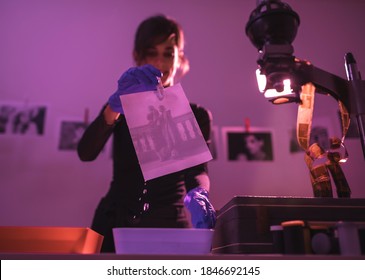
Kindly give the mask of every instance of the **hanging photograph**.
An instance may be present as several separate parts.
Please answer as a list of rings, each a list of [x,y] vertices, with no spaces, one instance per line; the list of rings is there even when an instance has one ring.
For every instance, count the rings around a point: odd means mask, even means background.
[[[323,149],[326,150],[324,151],[329,150],[330,146],[330,133],[328,127],[320,124],[318,124],[311,127],[309,142],[309,145],[316,143]],[[295,128],[293,128],[293,129],[289,131],[289,152],[292,153],[300,152],[304,152],[303,148],[299,145],[297,137],[297,132]]]
[[[9,135],[15,134],[24,135],[43,135],[44,131],[46,111],[46,106],[39,106],[35,105],[31,106],[27,105],[0,104],[0,134]]]
[[[242,127],[226,127],[222,129],[224,142],[224,146],[226,153],[228,161],[273,161],[274,157],[273,156],[272,133],[269,131],[251,128],[249,132]]]
[[[82,136],[87,126],[88,125],[84,122],[78,121],[62,121],[61,124],[60,132],[59,145],[59,150],[76,150],[77,148],[78,143]]]

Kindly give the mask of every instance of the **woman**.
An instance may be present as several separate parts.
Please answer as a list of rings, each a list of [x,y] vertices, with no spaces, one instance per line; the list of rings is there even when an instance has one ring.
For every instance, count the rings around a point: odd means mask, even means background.
[[[118,89],[109,99],[99,115],[86,130],[78,146],[78,155],[82,161],[90,161],[95,160],[109,138],[113,133],[113,179],[106,195],[101,200],[96,210],[91,228],[105,236],[101,252],[114,252],[114,246],[112,228],[117,227],[161,227],[182,228],[191,227],[210,228],[214,227],[216,217],[214,209],[208,199],[208,194],[210,185],[206,163],[181,171],[150,180],[145,183],[136,155],[120,101],[120,95],[151,90],[155,90],[160,77],[164,88],[173,85],[178,76],[183,76],[189,69],[188,61],[184,55],[184,42],[183,31],[177,22],[163,15],[157,15],[144,20],[139,26],[135,36],[133,56],[136,66],[131,68],[122,75],[118,82]],[[194,104],[190,105],[207,143],[210,141],[211,119],[210,113],[206,109]],[[185,211],[184,205],[190,211],[191,224]]]

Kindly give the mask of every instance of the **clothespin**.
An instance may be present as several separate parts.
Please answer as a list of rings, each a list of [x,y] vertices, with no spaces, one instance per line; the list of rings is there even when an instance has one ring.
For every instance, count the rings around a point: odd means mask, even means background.
[[[160,101],[161,100],[164,98],[164,89],[161,78],[159,77],[157,77],[158,82],[156,92],[155,90],[156,95]]]
[[[89,108],[85,108],[84,115],[84,124],[87,125],[89,124]]]
[[[247,133],[251,132],[250,131],[250,118],[248,118],[246,117],[244,121],[245,131]]]

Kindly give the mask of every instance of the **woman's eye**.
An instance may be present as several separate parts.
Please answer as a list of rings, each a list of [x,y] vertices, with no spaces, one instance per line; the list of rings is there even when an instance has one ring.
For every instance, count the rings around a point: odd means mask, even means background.
[[[161,54],[156,51],[152,50],[151,51],[147,51],[146,53],[146,57],[149,58],[153,59],[158,57],[160,56],[166,59],[169,59],[174,58],[174,52],[169,52],[171,51],[161,53]]]
[[[172,52],[166,52],[165,54],[164,52],[164,57],[167,58],[173,58],[174,57],[174,53]]]
[[[157,57],[158,56],[157,52],[153,51],[147,51],[146,54],[147,57]]]

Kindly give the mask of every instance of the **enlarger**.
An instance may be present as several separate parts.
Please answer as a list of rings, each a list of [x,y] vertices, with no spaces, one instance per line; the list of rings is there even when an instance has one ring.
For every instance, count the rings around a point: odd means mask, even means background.
[[[305,162],[308,166],[314,197],[299,198],[289,197],[258,197],[236,196],[219,210],[212,249],[212,253],[235,254],[275,253],[296,254],[322,254],[365,255],[365,199],[351,199],[351,191],[340,165],[347,161],[347,151],[344,144],[345,137],[351,120],[356,120],[363,153],[365,159],[365,81],[362,80],[352,53],[345,53],[345,66],[347,80],[318,68],[311,63],[295,58],[292,43],[295,39],[300,22],[299,15],[287,4],[278,0],[257,0],[256,7],[252,12],[246,25],[246,34],[259,53],[257,75],[259,90],[272,104],[298,103],[297,137],[299,145],[305,152]],[[341,115],[342,138],[330,138],[330,147],[327,151],[317,143],[310,143],[310,137],[315,93],[328,95],[337,100]],[[336,186],[337,198],[332,194],[331,177]]]

